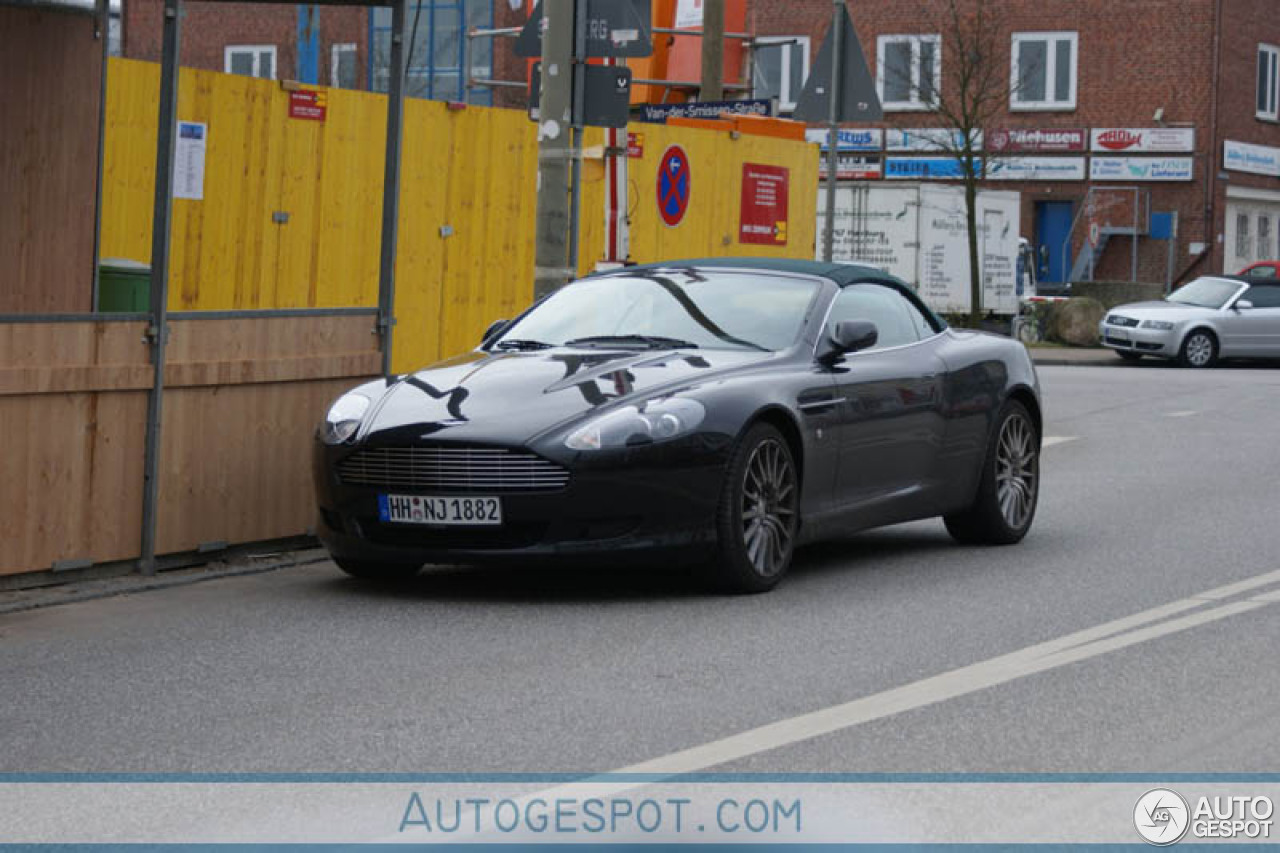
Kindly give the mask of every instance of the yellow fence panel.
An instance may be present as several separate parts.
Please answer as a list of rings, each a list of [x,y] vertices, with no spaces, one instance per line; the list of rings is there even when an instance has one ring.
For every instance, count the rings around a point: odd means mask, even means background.
[[[318,87],[327,107],[324,121],[289,118],[289,92],[276,82],[183,68],[179,88],[179,119],[208,124],[203,199],[174,201],[169,305],[176,310],[373,306],[377,301],[387,100],[383,95]],[[534,126],[523,112],[410,99],[406,101],[396,282],[396,346],[392,368],[406,370],[473,347],[489,322],[519,313],[531,300],[534,263],[537,149]],[[806,143],[682,127],[631,125],[643,138],[643,156],[628,160],[632,258],[639,262],[716,255],[813,257],[818,166],[816,147]],[[109,68],[101,254],[147,262],[150,256],[159,67],[155,64],[112,58]],[[786,167],[789,175],[787,242],[776,246],[746,245],[737,240],[743,163]],[[665,149],[679,143],[689,157],[692,185],[688,211],[679,226],[665,226],[657,212],[657,169]],[[579,267],[585,273],[601,258],[604,240],[603,170],[598,159],[583,164]],[[592,129],[585,138],[588,150],[602,143],[603,133]]]

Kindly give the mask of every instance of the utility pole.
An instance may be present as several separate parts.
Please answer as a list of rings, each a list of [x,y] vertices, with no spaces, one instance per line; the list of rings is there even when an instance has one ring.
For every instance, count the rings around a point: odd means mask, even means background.
[[[570,178],[572,151],[571,140],[575,29],[575,0],[543,0],[543,13],[541,82],[538,124],[538,182],[535,232],[536,236],[534,297],[538,299],[550,294],[566,283],[575,273],[568,265],[569,232],[573,225],[570,214]]]
[[[703,15],[703,31],[701,55],[701,81],[699,97],[701,101],[723,101],[723,69],[725,22],[725,0],[705,0]]]
[[[823,260],[830,262],[833,258],[833,243],[838,165],[838,133],[841,97],[840,88],[842,73],[843,46],[844,0],[833,0],[832,32],[831,41],[832,51],[829,112],[828,117],[829,130],[828,141],[825,220],[823,239]]]

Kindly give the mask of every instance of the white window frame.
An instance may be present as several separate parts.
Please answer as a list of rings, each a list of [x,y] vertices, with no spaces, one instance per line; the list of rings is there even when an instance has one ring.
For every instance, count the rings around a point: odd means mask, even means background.
[[[253,57],[253,77],[261,79],[275,79],[279,69],[276,45],[260,44],[236,44],[224,46],[224,71],[232,74],[232,55],[238,53],[251,53]],[[259,73],[261,69],[261,57],[266,54],[270,54],[272,62],[272,73],[270,77],[264,77]]]
[[[934,108],[934,102],[927,101],[920,97],[922,80],[920,79],[921,51],[921,43],[931,43],[934,48],[934,61],[932,91],[936,93],[941,90],[942,46],[940,34],[890,34],[877,37],[877,93],[880,98],[883,110],[893,112],[926,111]],[[889,101],[885,99],[886,51],[887,44],[906,42],[911,44],[911,58],[910,62],[911,74],[911,99],[904,101]]]
[[[794,110],[810,71],[810,38],[806,36],[784,36],[763,36],[755,39],[756,45],[781,44],[780,48],[770,48],[780,51],[780,74],[778,111],[783,112],[790,112]],[[792,51],[800,49],[802,61],[802,78],[797,81],[790,80]],[[789,101],[784,96],[791,96]]]
[[[1011,49],[1010,111],[1070,111],[1076,109],[1079,62],[1079,42],[1078,33],[1074,31],[1043,31],[1039,32],[1017,32],[1012,34]],[[1045,99],[1037,101],[1020,99],[1018,89],[1019,73],[1018,60],[1021,43],[1041,41],[1046,43]],[[1057,43],[1065,40],[1070,42],[1071,48],[1069,80],[1069,98],[1065,101],[1058,101],[1053,96],[1056,88],[1057,66]]]
[[[1280,47],[1264,43],[1259,43],[1257,56],[1259,64],[1265,55],[1268,59],[1270,70],[1267,83],[1270,90],[1266,99],[1269,109],[1257,109],[1259,95],[1264,94],[1255,90],[1255,114],[1258,119],[1268,121],[1280,121]],[[1255,85],[1257,73],[1257,65],[1255,65]]]
[[[335,43],[331,45],[330,80],[330,85],[335,88],[340,87],[340,82],[338,78],[338,74],[340,63],[339,58],[341,53],[349,51],[353,56],[356,63],[357,71],[357,79],[356,83],[358,86],[358,45],[355,43]]]

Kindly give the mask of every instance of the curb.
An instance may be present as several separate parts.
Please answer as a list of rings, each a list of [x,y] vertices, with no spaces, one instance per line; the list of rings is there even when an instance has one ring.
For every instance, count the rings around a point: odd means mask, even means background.
[[[201,569],[171,571],[168,577],[163,574],[143,579],[136,575],[128,575],[103,581],[91,581],[78,585],[73,583],[61,586],[35,588],[28,591],[14,591],[19,597],[24,592],[32,593],[28,598],[0,604],[0,615],[4,615],[70,604],[191,585],[213,580],[261,574],[289,568],[324,562],[328,557],[327,553],[308,550],[268,563],[235,566],[224,569],[209,571]],[[84,588],[91,584],[103,583],[103,588]],[[58,590],[72,590],[60,594]]]
[[[1124,365],[1120,359],[1088,359],[1048,358],[1033,358],[1033,363],[1038,366],[1073,366],[1096,367],[1110,367]]]

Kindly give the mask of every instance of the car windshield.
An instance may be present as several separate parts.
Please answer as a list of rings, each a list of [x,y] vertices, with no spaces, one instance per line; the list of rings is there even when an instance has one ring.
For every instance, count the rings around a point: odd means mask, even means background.
[[[1193,281],[1175,291],[1167,297],[1167,301],[1201,307],[1217,309],[1222,307],[1240,288],[1239,283],[1209,278],[1201,278]]]
[[[549,346],[664,348],[671,347],[723,348],[777,351],[794,344],[819,285],[813,281],[779,275],[723,271],[649,271],[581,280],[564,286],[515,323],[489,346],[495,349],[527,349]]]

